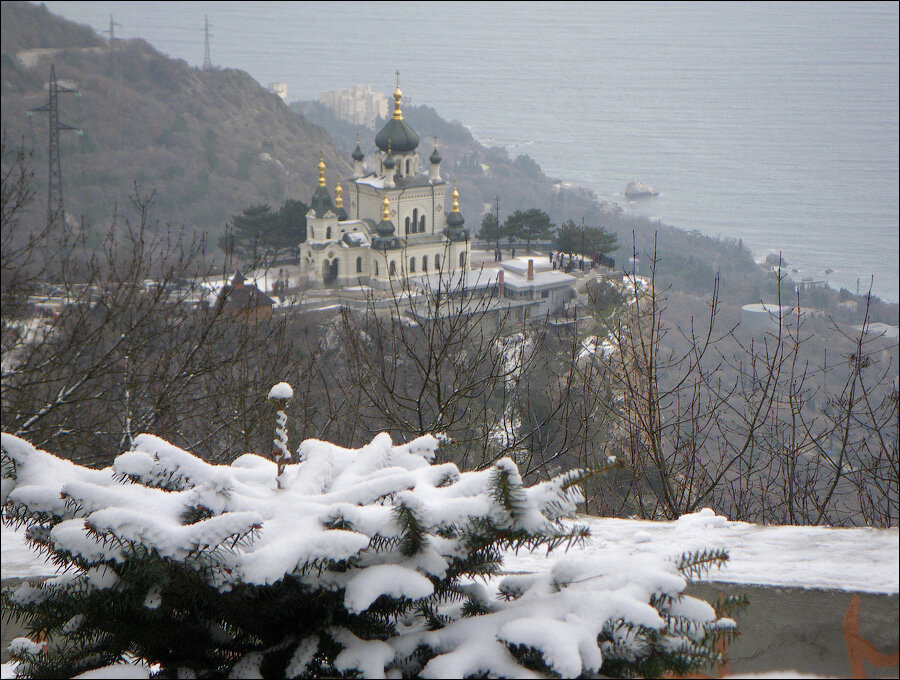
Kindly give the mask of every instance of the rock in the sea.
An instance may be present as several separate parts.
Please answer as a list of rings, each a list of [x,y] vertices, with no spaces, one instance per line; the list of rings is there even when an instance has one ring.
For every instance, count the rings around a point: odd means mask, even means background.
[[[605,200],[601,200],[599,204],[599,208],[603,213],[610,214],[620,215],[624,213],[623,209],[618,203],[610,202]]]
[[[659,192],[649,185],[643,182],[632,180],[627,184],[625,191],[625,196],[628,198],[638,198],[642,197],[655,196],[659,195]]]

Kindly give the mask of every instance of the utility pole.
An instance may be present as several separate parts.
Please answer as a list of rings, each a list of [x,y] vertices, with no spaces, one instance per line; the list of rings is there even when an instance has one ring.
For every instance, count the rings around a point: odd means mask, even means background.
[[[78,91],[58,84],[55,73],[55,65],[51,64],[50,80],[48,84],[49,95],[47,104],[29,111],[29,116],[36,112],[48,112],[49,126],[48,153],[48,198],[47,207],[49,224],[53,224],[58,217],[62,217],[62,225],[65,226],[65,215],[63,195],[63,185],[61,169],[59,143],[59,132],[69,130],[81,135],[83,130],[59,122],[58,103],[58,95],[70,93],[80,96]]]
[[[495,200],[496,224],[497,232],[497,247],[499,252],[500,233],[499,210],[499,194],[497,194]]]
[[[583,216],[582,219],[582,235],[581,252],[582,258],[585,254],[585,221]]]
[[[203,70],[211,70],[212,66],[210,50],[210,35],[209,30],[210,26],[208,20],[208,15],[205,15],[205,26],[204,30],[205,34],[205,45],[203,65]]]

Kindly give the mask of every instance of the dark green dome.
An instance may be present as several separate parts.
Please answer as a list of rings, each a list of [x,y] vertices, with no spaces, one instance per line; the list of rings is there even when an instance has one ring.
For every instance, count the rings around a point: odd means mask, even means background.
[[[359,143],[357,143],[356,147],[352,154],[352,159],[355,161],[361,161],[364,159],[364,155],[360,147]]]
[[[379,236],[384,237],[392,236],[395,232],[395,227],[392,222],[393,221],[383,219],[376,227],[376,231]]]
[[[395,234],[395,228],[392,221],[383,219],[376,227],[376,235],[372,240],[372,247],[381,250],[387,250],[398,249],[402,247],[400,240]]]
[[[464,224],[465,220],[460,212],[451,212],[446,219],[446,223],[448,227],[453,228],[460,228]]]
[[[383,162],[383,166],[386,168],[390,169],[394,168],[396,164],[392,157],[388,156]]]
[[[451,241],[456,242],[468,239],[468,230],[464,229],[463,226],[465,220],[460,212],[451,212],[446,219],[446,226],[442,233]]]
[[[337,217],[339,221],[347,221],[348,217],[346,210],[342,207],[336,209]]]
[[[429,158],[430,162],[433,164],[438,164],[441,162],[442,158],[438,152],[437,148],[435,147]]]
[[[406,153],[414,151],[417,147],[419,142],[418,134],[402,119],[391,118],[375,137],[375,143],[380,150],[387,152],[390,146],[391,152],[402,153]]]
[[[324,217],[328,211],[335,212],[332,199],[326,187],[322,186],[318,186],[313,194],[310,206],[314,211],[317,218]]]

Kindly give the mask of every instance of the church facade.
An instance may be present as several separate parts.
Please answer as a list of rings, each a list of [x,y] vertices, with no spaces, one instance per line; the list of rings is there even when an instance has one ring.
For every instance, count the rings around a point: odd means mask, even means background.
[[[307,241],[301,245],[301,261],[308,283],[314,287],[369,285],[377,289],[399,288],[407,278],[465,271],[469,266],[469,235],[458,207],[458,191],[453,187],[449,212],[444,213],[449,185],[440,176],[441,159],[436,144],[429,158],[428,173],[420,171],[419,136],[403,118],[401,107],[402,94],[398,86],[394,94],[393,116],[375,136],[376,152],[372,170],[363,169],[365,158],[358,141],[352,156],[354,170],[352,176],[335,185],[333,198],[326,185],[324,161],[320,158],[318,186],[313,194],[307,218]],[[344,197],[344,183],[349,189]]]

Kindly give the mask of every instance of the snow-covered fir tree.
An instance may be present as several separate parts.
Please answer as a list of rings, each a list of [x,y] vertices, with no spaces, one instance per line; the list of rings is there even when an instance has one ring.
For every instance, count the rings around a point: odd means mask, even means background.
[[[545,574],[500,576],[504,549],[553,549],[585,539],[588,530],[568,522],[582,498],[578,482],[602,470],[578,470],[526,488],[513,461],[503,458],[487,469],[462,473],[453,463],[433,464],[440,440],[428,435],[398,446],[384,433],[355,451],[317,440],[305,440],[279,475],[279,462],[248,453],[226,466],[210,464],[155,436],[143,434],[108,469],[88,469],[40,450],[14,436],[2,434],[4,522],[25,526],[28,540],[58,564],[62,573],[37,585],[24,585],[3,594],[3,606],[34,633],[45,632],[53,643],[42,647],[20,637],[12,646],[24,677],[67,677],[137,658],[159,666],[160,677],[513,677],[658,676],[668,670],[685,673],[716,661],[716,641],[735,633],[734,622],[683,591],[690,572],[727,560],[721,550],[685,556],[670,562],[577,560],[562,558]]]

